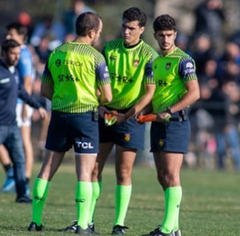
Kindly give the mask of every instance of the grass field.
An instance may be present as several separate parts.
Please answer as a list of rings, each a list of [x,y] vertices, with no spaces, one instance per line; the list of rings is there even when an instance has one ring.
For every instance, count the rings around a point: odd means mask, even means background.
[[[180,223],[183,236],[240,236],[240,173],[183,169],[182,174],[183,196],[180,217]],[[74,233],[66,233],[58,232],[58,229],[68,225],[71,221],[75,219],[75,206],[74,202],[75,188],[75,183],[74,164],[66,163],[60,167],[51,184],[47,202],[43,216],[43,223],[46,229],[44,232],[28,232],[27,228],[31,220],[31,205],[21,204],[14,203],[15,194],[0,194],[0,235],[9,236],[52,235],[70,235]],[[125,223],[129,228],[126,235],[133,236],[138,236],[148,232],[160,224],[163,217],[164,203],[163,194],[161,189],[157,182],[156,177],[155,169],[151,167],[141,167],[135,166],[133,173],[133,192],[127,217]],[[115,183],[114,170],[113,166],[109,165],[105,168],[104,174],[103,191],[98,203],[95,220],[97,230],[103,235],[110,235],[112,229],[114,218],[114,197]],[[33,177],[35,178],[40,167],[39,163],[36,162]],[[4,180],[4,175],[1,171],[0,180]]]

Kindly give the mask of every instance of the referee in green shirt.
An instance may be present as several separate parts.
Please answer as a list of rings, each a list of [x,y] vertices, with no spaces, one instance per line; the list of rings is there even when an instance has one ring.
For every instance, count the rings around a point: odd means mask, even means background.
[[[175,46],[175,41],[177,33],[175,21],[170,15],[161,15],[156,18],[153,23],[154,35],[157,42],[160,48],[161,52],[159,56],[153,63],[153,70],[156,87],[152,101],[152,111],[155,117],[155,121],[151,124],[151,152],[153,152],[157,172],[158,180],[164,191],[165,203],[165,210],[163,220],[157,223],[161,226],[146,235],[151,236],[181,236],[181,232],[179,228],[179,212],[182,195],[182,189],[180,179],[180,171],[182,164],[184,155],[188,150],[188,146],[190,138],[190,124],[187,115],[187,108],[199,98],[199,87],[195,69],[195,63],[190,56]]]
[[[87,12],[78,16],[76,23],[76,34],[77,36],[73,42],[64,43],[55,49],[51,54],[46,65],[42,78],[41,94],[52,101],[52,114],[49,126],[46,144],[46,152],[41,170],[36,179],[33,190],[32,221],[28,228],[29,231],[43,231],[42,218],[43,208],[47,198],[50,181],[56,172],[61,163],[66,152],[73,146],[75,153],[77,180],[75,197],[77,212],[77,221],[76,234],[94,234],[88,225],[88,219],[93,191],[91,178],[93,169],[95,165],[97,154],[99,150],[98,117],[98,105],[111,101],[112,97],[109,75],[105,60],[102,54],[92,47],[97,41],[102,30],[102,21],[100,16],[95,13]]]

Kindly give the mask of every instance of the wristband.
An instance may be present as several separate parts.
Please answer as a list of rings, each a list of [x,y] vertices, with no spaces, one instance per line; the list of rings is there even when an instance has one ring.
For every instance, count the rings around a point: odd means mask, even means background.
[[[167,107],[165,111],[166,113],[170,114],[171,117],[173,114],[170,108],[171,107]]]

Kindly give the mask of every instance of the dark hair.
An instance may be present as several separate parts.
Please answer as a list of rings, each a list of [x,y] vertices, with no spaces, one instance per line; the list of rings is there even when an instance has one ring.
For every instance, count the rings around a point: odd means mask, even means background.
[[[129,21],[138,21],[140,27],[144,27],[146,25],[147,21],[147,16],[143,11],[136,7],[132,7],[130,8],[129,8],[123,12],[122,20],[125,19],[127,19]]]
[[[7,30],[15,29],[19,35],[23,35],[24,36],[24,40],[26,39],[28,34],[28,30],[27,27],[18,22],[14,22],[9,24],[8,24],[6,28],[7,28]]]
[[[76,30],[76,34],[79,36],[87,36],[87,34],[90,30],[94,30],[96,33],[99,28],[100,23],[102,19],[99,15],[93,12],[86,12],[81,14],[77,17],[77,18],[75,26]]]
[[[176,24],[174,18],[173,18],[169,15],[167,14],[163,14],[165,15],[161,15],[156,18],[153,23],[153,28],[155,32],[157,31],[172,30],[176,31]]]
[[[17,47],[18,47],[22,46],[16,41],[12,39],[6,39],[2,42],[1,47],[1,53],[3,52],[7,52],[6,53],[10,50],[9,49]]]

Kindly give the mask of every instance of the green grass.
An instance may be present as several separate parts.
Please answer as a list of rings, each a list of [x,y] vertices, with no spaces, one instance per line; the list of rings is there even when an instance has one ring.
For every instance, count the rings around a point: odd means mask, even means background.
[[[183,169],[182,174],[183,196],[180,217],[180,224],[183,236],[240,236],[240,201],[239,174],[234,172],[222,172],[212,171]],[[15,194],[0,194],[0,235],[8,236],[53,235],[71,235],[71,233],[66,233],[58,232],[58,229],[68,225],[75,218],[75,206],[74,202],[75,188],[75,173],[74,164],[64,162],[55,176],[51,184],[47,202],[43,215],[43,222],[46,229],[44,232],[29,232],[26,230],[31,220],[31,205],[21,204],[14,203]],[[125,223],[129,228],[126,233],[130,236],[137,236],[148,232],[161,223],[163,217],[164,203],[163,194],[161,189],[157,182],[155,169],[151,167],[143,167],[135,166],[133,173],[133,193]],[[101,235],[110,235],[114,219],[114,196],[115,186],[114,167],[109,165],[104,169],[103,191],[98,203],[95,220],[97,231],[101,232]],[[35,163],[33,178],[35,178],[40,167],[40,163]],[[0,178],[4,180],[4,173],[0,172]]]

